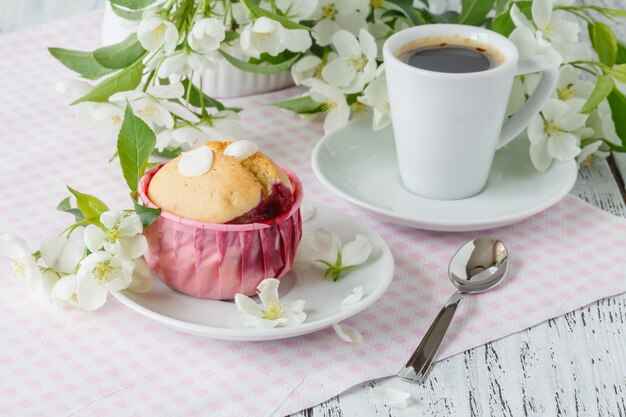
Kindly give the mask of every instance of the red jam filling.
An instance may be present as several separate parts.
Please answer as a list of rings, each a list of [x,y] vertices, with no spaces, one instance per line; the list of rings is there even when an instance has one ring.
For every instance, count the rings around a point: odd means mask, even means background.
[[[275,183],[272,187],[270,195],[264,199],[254,208],[248,212],[227,222],[226,224],[243,224],[258,223],[267,221],[279,215],[287,210],[292,206],[294,198],[292,191],[287,187],[281,183]]]

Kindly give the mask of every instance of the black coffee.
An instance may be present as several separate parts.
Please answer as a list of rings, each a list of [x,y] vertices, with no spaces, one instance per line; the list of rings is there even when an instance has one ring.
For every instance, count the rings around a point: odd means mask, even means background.
[[[430,42],[426,39],[405,45],[401,50],[399,58],[410,65],[414,67],[431,71],[449,73],[467,73],[485,71],[498,65],[500,61],[500,56],[498,52],[488,50],[493,48],[474,42],[468,39],[453,39],[431,38]]]

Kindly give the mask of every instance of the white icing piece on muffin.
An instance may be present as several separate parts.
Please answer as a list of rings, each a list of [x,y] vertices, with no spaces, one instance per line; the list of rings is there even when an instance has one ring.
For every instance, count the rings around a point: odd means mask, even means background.
[[[211,167],[213,163],[213,152],[211,148],[207,146],[202,146],[189,152],[182,153],[178,166],[179,172],[186,177],[199,177],[208,171]]]
[[[209,142],[197,149],[205,147],[212,151],[212,164],[207,171],[198,176],[187,176],[181,173],[180,166],[183,156],[176,158],[162,166],[151,180],[148,189],[148,196],[152,202],[163,210],[183,218],[210,223],[224,224],[240,218],[245,220],[245,216],[268,200],[276,188],[291,194],[293,190],[291,183],[285,172],[269,158],[260,152],[256,152],[241,161],[223,152],[232,142]]]
[[[228,145],[224,151],[224,155],[233,156],[239,161],[243,160],[249,157],[258,151],[259,149],[258,145],[253,142],[245,140],[239,140],[232,143]]]

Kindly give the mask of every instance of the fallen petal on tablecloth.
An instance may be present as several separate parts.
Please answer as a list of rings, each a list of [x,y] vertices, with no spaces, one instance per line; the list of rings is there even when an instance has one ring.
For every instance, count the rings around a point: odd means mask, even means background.
[[[301,90],[294,89],[231,102],[246,108],[241,119],[248,139],[258,143],[264,152],[298,173],[304,184],[306,198],[339,208],[372,226],[390,244],[397,262],[396,276],[388,292],[370,308],[347,322],[364,336],[362,345],[342,342],[331,328],[296,339],[258,343],[237,343],[208,340],[170,330],[136,314],[113,301],[94,313],[68,309],[61,310],[30,292],[24,283],[12,279],[7,262],[0,262],[0,364],[4,378],[0,378],[0,415],[147,416],[279,416],[315,405],[362,381],[394,374],[404,364],[453,288],[446,275],[448,260],[461,244],[478,234],[446,234],[420,231],[393,225],[341,201],[320,186],[310,168],[309,155],[322,130],[320,125],[263,105],[290,97]],[[52,89],[56,80],[71,74],[46,53],[46,45],[86,50],[98,47],[100,13],[94,13],[38,27],[0,36],[0,123],[3,127],[0,138],[5,154],[0,170],[0,231],[21,233],[33,247],[41,240],[60,231],[71,221],[68,215],[53,212],[58,202],[67,195],[64,184],[103,197],[111,207],[128,207],[127,191],[118,164],[107,162],[116,145],[97,141],[95,132],[77,126],[72,109]],[[626,291],[625,222],[570,196],[551,209],[517,225],[482,233],[503,239],[510,251],[511,277],[493,292],[467,298],[461,305],[440,353],[440,359],[519,331],[602,298]]]

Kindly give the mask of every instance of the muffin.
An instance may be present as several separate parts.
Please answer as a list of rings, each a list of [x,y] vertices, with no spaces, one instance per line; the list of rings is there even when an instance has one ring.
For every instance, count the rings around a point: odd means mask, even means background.
[[[206,171],[196,176],[185,175],[181,165],[181,157],[160,165],[147,172],[140,182],[139,192],[143,204],[150,207],[160,207],[162,211],[156,221],[144,230],[148,243],[148,250],[145,257],[154,274],[170,287],[191,296],[214,299],[232,299],[238,293],[254,295],[258,284],[264,279],[270,277],[280,278],[291,269],[302,232],[299,208],[302,198],[301,183],[294,173],[276,163],[258,151],[242,159],[228,154],[229,142],[209,142],[204,145],[212,150],[212,163]]]

